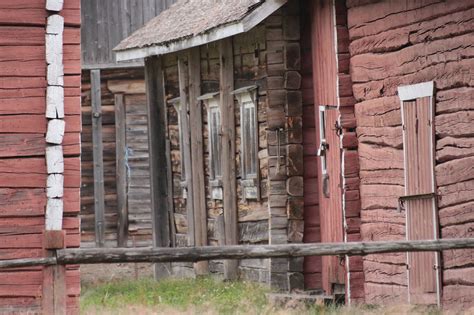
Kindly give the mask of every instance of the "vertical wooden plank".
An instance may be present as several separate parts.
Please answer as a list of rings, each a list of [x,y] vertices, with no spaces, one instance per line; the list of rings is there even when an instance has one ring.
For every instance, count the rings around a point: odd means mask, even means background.
[[[236,182],[235,149],[235,133],[234,98],[231,93],[234,89],[233,49],[232,42],[232,38],[227,38],[219,41],[220,67],[220,101],[222,125],[221,150],[222,158],[222,174],[224,205],[224,219],[225,241],[225,245],[238,245],[237,202]],[[224,260],[224,277],[227,279],[236,279],[238,276],[238,260]]]
[[[48,266],[43,269],[43,287],[42,310],[42,314],[52,314],[65,315],[67,308],[66,304],[67,298],[66,279],[65,266],[61,266]],[[52,255],[52,253],[48,255]]]
[[[337,88],[337,68],[334,11],[334,2],[328,0],[312,1],[312,18],[313,22],[311,27],[314,91],[315,125],[319,126],[319,116],[318,111],[320,105],[338,105]],[[319,199],[319,208],[325,210],[320,212],[320,220],[321,242],[342,242],[344,238],[344,229],[343,225],[344,219],[342,211],[342,190],[340,186],[341,163],[340,140],[333,125],[338,121],[339,110],[333,109],[327,111],[326,128],[326,140],[329,145],[326,155],[326,166],[329,177],[329,198],[323,194],[323,177],[321,169],[321,158],[318,159],[318,181],[313,183],[318,185]],[[343,284],[345,280],[344,267],[339,262],[338,257],[322,256],[322,286],[327,294],[332,294],[333,284]],[[320,143],[319,129],[316,137],[318,147]]]
[[[157,13],[156,8],[155,0],[143,0],[143,21],[144,23],[148,22],[151,19],[156,16]]]
[[[164,95],[164,85],[162,65],[162,60],[158,57],[151,57],[146,59],[145,77],[147,88],[147,103],[149,143],[150,177],[152,214],[153,236],[153,245],[156,247],[170,247],[170,242],[169,209],[168,196],[171,190],[168,186],[168,175],[169,171],[167,162],[166,151],[167,147],[166,142],[166,107]],[[170,263],[163,263],[161,264],[155,264],[155,278],[159,279],[170,275]]]
[[[126,113],[124,103],[124,94],[115,94],[115,119],[116,141],[116,183],[117,199],[118,221],[118,229],[117,233],[118,237],[117,241],[119,247],[127,247],[128,231],[128,218],[127,185],[127,163],[126,158],[127,154],[126,137]]]
[[[120,20],[119,18],[119,23],[121,38],[123,39],[127,37],[130,33],[131,24],[130,15],[130,1],[128,0],[119,0],[119,14]]]
[[[188,83],[188,69],[185,63],[182,54],[178,59],[178,74],[179,80],[180,102],[180,120],[181,122],[183,145],[182,144],[183,152],[181,152],[185,171],[185,175],[187,194],[186,205],[188,225],[188,246],[195,246],[194,210],[193,197],[193,188],[191,154],[190,134],[189,121],[190,121],[189,114],[189,97],[188,92],[189,88]]]
[[[169,188],[169,192],[167,197],[168,205],[168,212],[170,231],[170,243],[171,247],[176,247],[176,228],[174,214],[173,190],[173,177],[171,172],[172,168],[171,153],[171,144],[168,136],[166,142],[166,162],[168,170],[170,170],[167,174],[167,185]],[[166,121],[166,127],[168,124]]]
[[[435,192],[434,178],[433,125],[433,114],[431,104],[431,97],[425,97],[410,101],[402,102],[404,152],[405,164],[405,195],[429,194]],[[424,252],[420,253],[407,253],[408,273],[409,301],[414,304],[440,304],[438,287],[439,275],[435,267],[439,265],[439,253],[433,252]],[[438,239],[437,233],[438,229],[436,201],[431,199],[406,200],[407,240]]]
[[[101,103],[101,85],[100,70],[91,70],[91,92],[92,114],[93,151],[94,173],[94,200],[95,222],[95,228],[96,246],[100,247],[104,247],[105,232],[104,209],[104,185],[103,162],[102,122]]]
[[[207,245],[207,216],[205,194],[204,159],[203,152],[203,139],[202,130],[203,126],[202,119],[202,111],[201,102],[197,99],[201,92],[200,54],[199,46],[188,50],[189,78],[189,93],[190,115],[190,135],[192,166],[193,188],[194,222],[195,234],[195,246],[203,246]],[[207,274],[209,270],[207,261],[203,262],[199,262],[195,264],[195,271],[197,275]]]
[[[130,0],[130,12],[129,10],[130,16],[130,31],[133,32],[140,28],[143,24],[143,0]]]

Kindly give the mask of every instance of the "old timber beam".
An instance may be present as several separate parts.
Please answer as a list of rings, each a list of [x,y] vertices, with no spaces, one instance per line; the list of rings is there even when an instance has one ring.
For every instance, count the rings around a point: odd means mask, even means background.
[[[405,252],[437,251],[474,248],[474,238],[467,238],[463,239],[452,239],[409,241],[330,243],[296,244],[266,245],[205,246],[201,247],[167,248],[105,248],[83,249],[61,249],[56,252],[56,257],[9,260],[0,260],[0,269],[5,268],[45,265],[89,264],[104,263],[163,262],[189,262],[213,260],[230,259],[277,258],[289,257],[343,255],[355,256],[380,253]]]

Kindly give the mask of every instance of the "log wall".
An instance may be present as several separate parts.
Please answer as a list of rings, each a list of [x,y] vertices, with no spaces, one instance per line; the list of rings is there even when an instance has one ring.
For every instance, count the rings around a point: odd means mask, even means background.
[[[105,213],[106,228],[105,233],[106,247],[117,247],[117,222],[118,216],[117,209],[116,164],[116,140],[114,103],[116,94],[123,94],[126,114],[126,143],[127,183],[126,188],[128,200],[128,239],[127,246],[131,247],[144,246],[150,246],[152,241],[149,170],[146,101],[144,75],[144,68],[134,68],[130,69],[102,70],[101,75],[103,153],[104,161]],[[83,247],[95,247],[94,208],[94,186],[92,152],[91,89],[89,71],[83,71],[82,88],[82,112],[83,116],[82,127],[82,162],[81,210],[82,228],[81,242]]]
[[[299,4],[291,4],[276,12],[255,28],[232,38],[234,61],[234,89],[255,85],[258,85],[258,154],[260,170],[260,200],[243,200],[240,182],[240,106],[235,99],[236,144],[236,169],[239,242],[243,244],[278,244],[290,242],[297,243],[302,242],[303,234],[303,146],[301,77],[299,72],[301,68],[299,24]],[[239,268],[240,276],[244,279],[270,283],[280,289],[303,288],[302,259],[283,259],[258,259],[241,261]],[[177,246],[186,246],[188,242],[188,220],[183,190],[180,186],[181,178],[181,158],[179,142],[178,117],[173,105],[168,104],[168,132],[171,144],[171,154],[173,182],[174,218]],[[209,246],[223,244],[223,201],[211,199],[209,185],[209,144],[207,112],[203,104],[202,109],[203,124],[202,131],[190,131],[203,133],[208,241]],[[218,43],[211,43],[200,48],[201,94],[219,91],[219,75],[220,67]],[[168,100],[179,97],[178,54],[171,54],[163,57],[166,94]],[[191,264],[173,264],[175,272],[186,274],[192,274]],[[210,262],[210,272],[223,272],[222,262]],[[279,157],[280,163],[279,168],[277,161]]]
[[[436,0],[396,2],[388,1],[373,2],[348,0],[348,20],[351,58],[350,67],[353,84],[352,90],[357,103],[355,107],[359,145],[362,240],[405,240],[405,214],[397,211],[397,198],[404,194],[403,151],[400,104],[396,91],[398,86],[434,80],[435,84],[436,174],[441,237],[467,237],[473,235],[474,206],[473,137],[472,126],[474,90],[473,73],[474,64],[473,31],[474,2],[470,1],[440,1]],[[365,289],[367,303],[407,303],[406,254],[390,254],[385,255],[370,255],[364,258]],[[470,277],[474,252],[469,249],[443,252],[443,274],[442,303],[448,307],[460,307],[466,309],[474,304],[474,283]]]
[[[47,244],[44,238],[45,227],[46,189],[47,175],[45,153],[46,148],[45,135],[47,128],[46,111],[46,72],[47,66],[45,56],[46,18],[53,13],[46,11],[46,0],[26,0],[17,2],[2,1],[0,5],[0,163],[0,258],[7,259],[47,256]],[[81,120],[80,113],[80,0],[66,0],[63,9],[59,14],[65,18],[65,26],[63,38],[65,110],[66,131],[62,145],[64,158],[64,210],[62,227],[65,232],[65,247],[79,247],[80,243],[79,231],[80,143]],[[3,270],[0,274],[0,313],[29,312],[39,312],[45,311],[47,302],[44,293],[49,288],[47,274],[42,267],[29,267]],[[78,266],[67,266],[65,273],[66,307],[69,314],[79,313],[79,305],[80,283]]]

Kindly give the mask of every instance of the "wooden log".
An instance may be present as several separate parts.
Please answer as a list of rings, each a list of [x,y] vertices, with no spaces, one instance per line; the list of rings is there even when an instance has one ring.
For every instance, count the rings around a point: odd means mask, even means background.
[[[46,210],[46,215],[45,213],[46,220],[45,229],[49,231],[58,231],[62,230],[63,216],[63,211],[64,207],[62,199],[56,199],[50,198],[47,203]]]
[[[50,174],[60,174],[64,173],[64,160],[62,146],[58,145],[54,146],[48,146],[46,149],[46,155],[47,173]]]
[[[64,193],[64,175],[60,174],[51,174],[47,176],[47,181],[46,194],[48,198],[62,198]]]
[[[195,245],[195,228],[194,215],[193,186],[191,153],[190,132],[190,126],[189,109],[190,103],[188,91],[189,91],[188,69],[182,56],[178,57],[178,69],[179,85],[181,109],[181,122],[183,145],[182,144],[183,151],[181,154],[185,171],[185,175],[187,194],[186,209],[188,220],[188,245],[193,246]]]
[[[93,127],[92,125],[94,172],[94,197],[95,227],[96,246],[101,247],[104,245],[105,230],[104,213],[104,186],[103,155],[101,105],[101,81],[100,70],[91,70],[91,82],[92,88],[91,92],[92,96],[92,109],[93,107],[92,117]]]
[[[64,88],[60,86],[47,86],[46,109],[46,117],[52,119],[60,118],[64,118]]]
[[[231,259],[276,258],[333,255],[346,255],[353,256],[388,253],[444,251],[448,250],[474,248],[474,238],[452,239],[408,241],[363,242],[302,244],[262,245],[206,246],[202,247],[168,248],[95,248],[61,249],[56,252],[56,260],[54,257],[4,260],[0,261],[0,268],[15,268],[22,267],[61,264],[61,265],[80,264],[112,263],[149,262],[184,262],[188,261],[192,262],[202,260]]]
[[[193,48],[188,51],[189,78],[190,124],[192,167],[193,189],[195,241],[195,245],[200,246],[207,245],[207,218],[205,196],[204,160],[203,151],[202,120],[202,109],[201,102],[197,99],[201,94],[201,85],[200,52],[199,48]],[[199,263],[195,265],[195,270],[197,274],[204,274],[208,273],[208,263]]]
[[[474,179],[474,157],[468,157],[460,159],[454,160],[440,164],[435,167],[436,179],[438,185],[443,186],[460,182]]]
[[[65,130],[65,121],[60,119],[53,119],[48,122],[46,137],[46,142],[52,144],[58,144],[58,145],[62,144],[64,136]]]
[[[126,133],[126,125],[125,121],[126,112],[124,104],[124,98],[123,94],[115,94],[115,119],[116,141],[116,171],[117,193],[118,225],[117,237],[118,247],[126,247],[128,235],[128,214],[127,191],[127,163],[126,158],[127,154]]]
[[[436,159],[438,163],[468,157],[474,155],[473,151],[474,147],[474,138],[465,138],[445,137],[436,142]]]
[[[172,172],[168,168],[167,158],[166,131],[167,124],[166,115],[166,109],[162,60],[158,57],[146,58],[146,73],[145,73],[147,89],[148,128],[149,140],[149,146],[151,190],[151,195],[153,234],[153,245],[156,247],[170,247],[170,225],[168,196],[172,190],[168,185],[168,172]],[[155,278],[159,279],[169,275],[169,266],[160,264],[155,266]]]
[[[234,89],[234,76],[233,47],[231,38],[227,38],[219,41],[220,79],[220,108],[222,123],[221,150],[223,191],[224,221],[225,245],[237,245],[239,242],[238,237],[238,233],[236,173],[235,156],[236,152],[235,143],[236,136],[234,98],[231,93]],[[229,260],[224,263],[224,277],[227,279],[236,279],[238,276],[238,261],[231,261]]]
[[[59,12],[60,11],[63,9],[64,1],[65,0],[46,0],[46,10],[51,11]]]

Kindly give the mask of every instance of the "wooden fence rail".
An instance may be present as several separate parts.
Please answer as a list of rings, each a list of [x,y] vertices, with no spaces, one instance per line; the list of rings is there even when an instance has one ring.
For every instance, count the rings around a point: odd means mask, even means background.
[[[150,262],[156,263],[161,262],[190,262],[227,259],[272,258],[313,256],[345,255],[354,256],[380,253],[401,252],[437,251],[474,248],[474,238],[466,238],[464,239],[452,239],[409,241],[361,242],[339,243],[286,244],[282,245],[248,245],[191,247],[175,248],[104,248],[82,249],[64,249],[56,251],[56,257],[7,260],[0,260],[0,269],[35,266],[78,264],[119,263]]]

